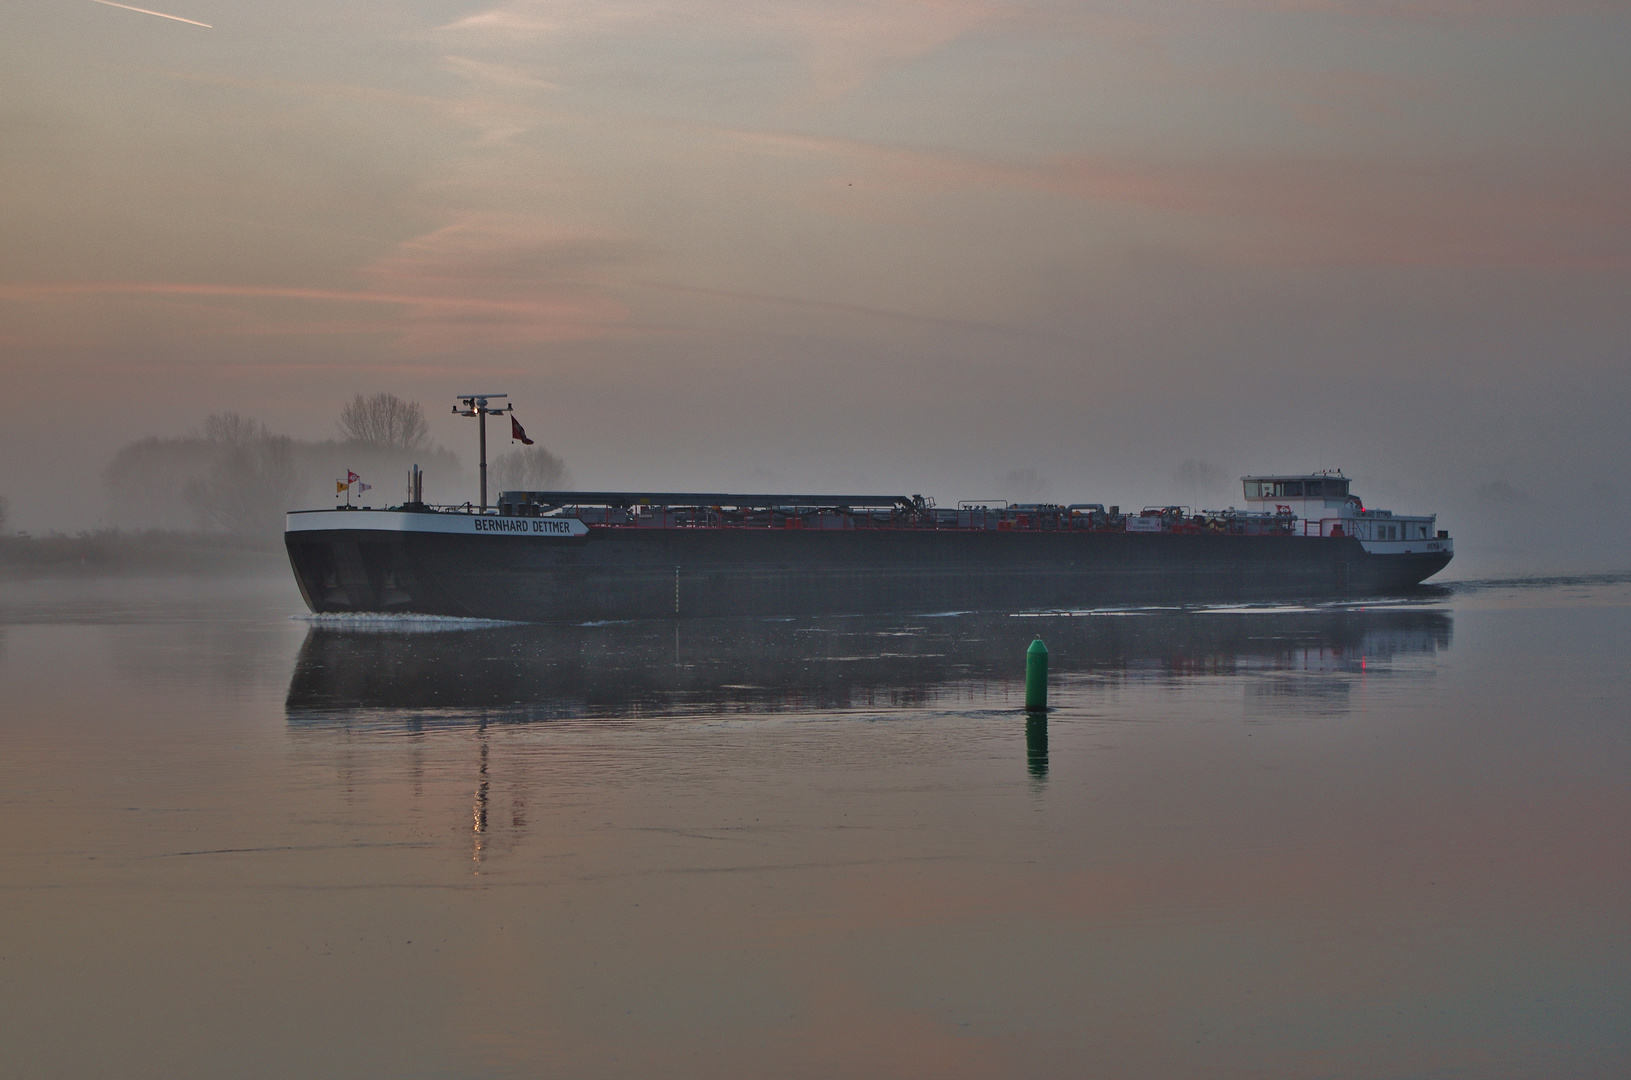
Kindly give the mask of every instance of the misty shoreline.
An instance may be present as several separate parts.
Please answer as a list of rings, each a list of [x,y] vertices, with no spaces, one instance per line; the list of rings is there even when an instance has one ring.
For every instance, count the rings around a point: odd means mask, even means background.
[[[274,576],[288,574],[287,556],[280,538],[253,539],[235,535],[200,532],[108,529],[71,535],[0,535],[0,580],[148,577]]]

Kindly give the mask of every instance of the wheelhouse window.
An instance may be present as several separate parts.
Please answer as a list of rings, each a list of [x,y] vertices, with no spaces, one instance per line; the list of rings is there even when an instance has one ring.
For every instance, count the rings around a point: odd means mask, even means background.
[[[1306,479],[1253,479],[1244,481],[1244,491],[1246,499],[1303,498],[1346,498],[1349,494],[1349,480],[1345,478],[1310,478]]]

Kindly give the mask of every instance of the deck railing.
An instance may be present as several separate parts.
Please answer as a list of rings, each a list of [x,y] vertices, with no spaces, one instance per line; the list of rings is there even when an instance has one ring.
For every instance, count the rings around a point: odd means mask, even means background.
[[[574,517],[593,529],[788,529],[831,530],[882,529],[924,531],[1133,532],[1218,535],[1332,537],[1353,536],[1363,540],[1433,538],[1433,517],[1395,517],[1384,511],[1370,511],[1356,517],[1299,518],[1291,514],[1256,511],[1192,511],[1187,507],[1147,508],[1139,513],[1124,514],[1051,505],[906,509],[851,511],[795,507],[744,509],[715,506],[636,506],[568,505],[551,507],[507,506],[485,510],[485,515]],[[411,512],[483,514],[473,503],[458,504],[410,504],[389,509]]]

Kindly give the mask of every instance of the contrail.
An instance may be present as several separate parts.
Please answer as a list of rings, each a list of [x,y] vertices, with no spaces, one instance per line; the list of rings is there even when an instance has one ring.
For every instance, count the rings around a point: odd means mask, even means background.
[[[94,0],[96,2],[123,9],[164,18],[206,28],[213,28],[211,25],[178,16],[136,7],[121,3],[114,2],[114,0]]]

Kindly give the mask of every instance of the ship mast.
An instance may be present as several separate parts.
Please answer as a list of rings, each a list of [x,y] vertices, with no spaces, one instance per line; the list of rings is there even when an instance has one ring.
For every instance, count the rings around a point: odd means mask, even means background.
[[[490,399],[508,398],[508,394],[473,394],[459,396],[460,404],[453,407],[452,412],[456,415],[479,418],[479,431],[480,511],[485,512],[487,504],[486,417],[513,411],[513,405],[508,404],[498,407],[489,407]]]

